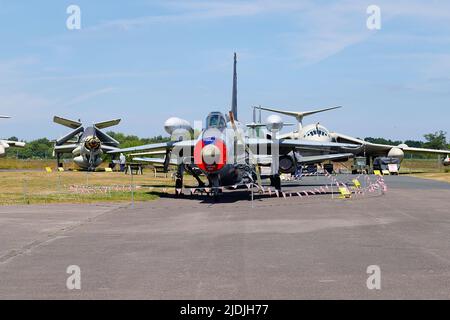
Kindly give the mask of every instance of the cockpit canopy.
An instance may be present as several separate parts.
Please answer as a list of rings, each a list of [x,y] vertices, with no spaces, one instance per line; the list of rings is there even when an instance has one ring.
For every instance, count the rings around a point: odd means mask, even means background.
[[[215,128],[221,130],[225,129],[226,127],[226,120],[224,116],[221,112],[212,112],[207,116],[206,121],[206,129]]]
[[[304,134],[304,138],[317,136],[320,137],[329,137],[329,133],[325,128],[317,126],[317,127],[314,128],[309,130]]]

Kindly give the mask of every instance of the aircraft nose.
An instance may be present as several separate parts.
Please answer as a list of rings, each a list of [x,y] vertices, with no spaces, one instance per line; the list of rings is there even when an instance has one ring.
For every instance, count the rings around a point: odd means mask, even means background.
[[[209,144],[202,149],[202,156],[204,161],[207,165],[211,165],[220,163],[221,159],[221,152],[219,148],[215,145],[213,144]]]
[[[217,139],[212,143],[207,143],[203,140],[198,141],[194,149],[194,162],[200,169],[209,173],[213,173],[219,171],[224,167],[227,162],[227,151],[225,143],[221,139]]]

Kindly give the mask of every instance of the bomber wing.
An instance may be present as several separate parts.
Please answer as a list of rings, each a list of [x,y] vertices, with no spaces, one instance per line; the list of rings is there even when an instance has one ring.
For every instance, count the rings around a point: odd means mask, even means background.
[[[287,150],[289,151],[294,149],[297,150],[313,150],[324,151],[332,149],[335,150],[343,150],[355,152],[363,147],[361,145],[346,143],[324,142],[306,140],[302,139],[298,140],[288,139],[279,140],[280,152]],[[250,147],[253,150],[260,146],[270,146],[273,144],[272,140],[266,139],[262,139],[252,138],[247,140]]]
[[[412,153],[432,153],[446,155],[450,154],[450,150],[440,150],[434,149],[420,148],[416,148],[405,146],[399,146],[397,147],[401,149],[405,152]]]
[[[442,150],[422,148],[418,148],[410,147],[406,145],[401,145],[397,146],[393,145],[377,144],[369,142],[359,139],[338,133],[334,133],[335,137],[341,142],[345,143],[349,142],[351,143],[360,144],[365,152],[371,154],[384,155],[388,152],[393,148],[397,148],[407,153],[430,153],[446,155],[450,154],[450,150]]]
[[[342,153],[340,154],[330,154],[326,155],[310,156],[304,156],[298,159],[297,162],[298,163],[303,165],[307,164],[311,164],[320,163],[325,161],[340,160],[346,160],[354,157],[354,153]]]

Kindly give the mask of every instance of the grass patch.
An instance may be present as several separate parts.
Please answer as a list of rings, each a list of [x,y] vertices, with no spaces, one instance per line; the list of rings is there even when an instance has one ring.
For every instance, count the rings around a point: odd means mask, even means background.
[[[104,172],[56,172],[48,173],[40,172],[0,172],[0,205],[58,203],[82,203],[105,202],[131,202],[131,188],[133,189],[135,201],[149,201],[158,198],[158,194],[166,192],[170,193],[174,191],[174,182],[171,177],[167,178],[161,174],[155,178],[153,174],[149,172],[142,175],[133,176],[133,188],[131,176],[115,172],[110,173]],[[186,183],[194,183],[189,176],[185,178]]]
[[[56,160],[42,160],[36,159],[38,160],[32,159],[22,160],[6,158],[2,158],[1,160],[0,158],[0,169],[22,169],[33,170],[40,169],[44,170],[45,167],[56,167]]]
[[[400,173],[434,173],[445,172],[446,168],[439,160],[435,159],[404,159],[401,165]]]
[[[445,182],[450,183],[450,173],[448,172],[446,173],[425,173],[415,174],[411,175],[419,178],[430,179]]]

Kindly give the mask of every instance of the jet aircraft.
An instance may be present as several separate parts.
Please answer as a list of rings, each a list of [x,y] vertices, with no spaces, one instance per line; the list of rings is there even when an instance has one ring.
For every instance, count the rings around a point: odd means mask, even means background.
[[[233,84],[231,110],[227,116],[218,111],[211,112],[206,118],[205,126],[200,132],[198,137],[193,137],[195,131],[190,125],[188,121],[174,117],[168,119],[164,125],[166,132],[171,135],[173,141],[110,151],[109,154],[126,153],[132,156],[134,161],[143,161],[149,163],[163,165],[166,171],[169,165],[177,166],[177,170],[175,188],[176,194],[181,193],[183,182],[183,172],[187,172],[193,175],[199,183],[199,187],[205,186],[200,177],[205,175],[209,183],[207,187],[216,198],[224,187],[234,187],[252,184],[261,185],[261,179],[266,177],[261,174],[261,166],[270,166],[270,182],[277,190],[281,190],[280,167],[279,163],[282,157],[293,152],[312,151],[322,152],[325,154],[313,156],[303,157],[298,158],[299,164],[351,157],[353,153],[346,151],[359,146],[352,144],[330,142],[312,141],[304,139],[278,139],[278,132],[282,129],[284,124],[280,117],[275,115],[268,118],[265,124],[250,124],[246,126],[239,122],[237,116],[237,74],[236,70],[237,58],[234,54]],[[260,134],[255,136],[253,131],[258,127],[264,127],[269,134]],[[162,155],[164,157],[135,157],[147,155],[153,156]]]

